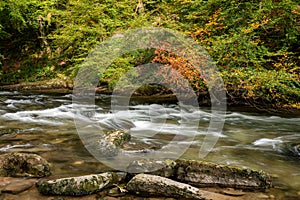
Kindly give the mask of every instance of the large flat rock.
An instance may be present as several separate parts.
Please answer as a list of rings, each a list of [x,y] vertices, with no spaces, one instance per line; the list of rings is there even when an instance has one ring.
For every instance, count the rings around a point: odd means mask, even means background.
[[[155,175],[145,174],[138,174],[129,181],[127,185],[127,190],[133,193],[145,196],[164,197],[169,197],[177,199],[184,199],[207,200],[216,200],[218,199],[227,200],[231,199],[229,197],[224,195],[208,191],[200,190],[197,188],[187,184],[178,182],[167,178]]]
[[[178,160],[174,161],[170,160],[145,160],[133,161],[128,167],[127,171],[134,174],[139,173],[144,173],[166,177],[169,177],[174,180],[181,182],[187,183],[194,186],[199,187],[213,187],[234,188],[241,189],[260,190],[264,190],[272,186],[271,176],[263,171],[259,171],[251,169],[241,168],[234,166],[224,165],[220,165],[208,162],[203,161],[189,160]]]

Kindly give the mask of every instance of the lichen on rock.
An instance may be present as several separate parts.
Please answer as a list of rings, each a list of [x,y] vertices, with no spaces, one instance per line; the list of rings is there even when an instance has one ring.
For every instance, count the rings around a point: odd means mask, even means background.
[[[169,177],[174,180],[190,184],[197,187],[214,187],[235,188],[239,189],[262,190],[272,187],[272,181],[270,175],[262,171],[258,171],[250,169],[245,169],[233,166],[227,165],[220,165],[208,162],[203,161],[189,160],[184,160],[180,159],[175,161],[166,159],[166,160],[149,160],[138,160],[133,162],[127,167],[127,171],[133,174],[140,173],[144,173],[162,176],[165,177]]]
[[[144,196],[169,197],[179,199],[188,199],[203,200],[207,200],[226,199],[226,196],[212,192],[207,191],[203,191],[197,188],[187,184],[178,182],[164,177],[154,175],[146,174],[138,174],[129,181],[126,188],[129,192],[137,194]]]
[[[198,187],[205,186],[215,186],[236,188],[243,189],[250,189],[263,190],[271,187],[271,176],[263,171],[258,171],[250,169],[246,169],[233,166],[224,165],[220,165],[203,161],[187,160],[177,160],[176,168],[177,168],[175,176],[177,180],[185,182]]]
[[[105,172],[107,173],[89,175],[76,177],[64,178],[53,180],[44,180],[37,183],[36,185],[40,193],[47,195],[62,195],[79,196],[86,195],[98,192],[101,190],[114,184],[117,184],[125,179],[126,173]]]
[[[127,172],[135,174],[136,173],[150,173],[154,175],[157,175],[165,177],[170,177],[174,175],[175,174],[175,170],[176,162],[172,160],[167,159],[165,160],[156,160],[146,159],[144,160],[138,160],[134,161],[128,165],[127,170]]]
[[[104,136],[99,139],[96,140],[96,146],[98,146],[98,152],[102,155],[108,157],[116,156],[118,154],[119,150],[123,144],[127,143],[131,138],[131,136],[129,132],[128,131],[120,130],[115,130],[113,131],[109,131],[105,132]]]
[[[40,177],[49,176],[51,173],[50,169],[50,165],[45,159],[40,156],[35,154],[21,153],[5,153],[7,154],[0,155],[0,176],[24,177]]]

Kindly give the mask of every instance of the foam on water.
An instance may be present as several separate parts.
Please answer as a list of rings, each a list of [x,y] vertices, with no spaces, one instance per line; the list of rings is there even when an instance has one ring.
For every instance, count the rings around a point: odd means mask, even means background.
[[[25,148],[32,147],[32,145],[28,143],[27,144],[21,145],[8,145],[4,147],[0,148],[0,151],[5,151],[3,152],[10,150],[10,149],[19,148]]]
[[[279,139],[272,139],[266,138],[262,138],[258,140],[254,141],[256,142],[251,143],[256,146],[271,146],[275,147],[276,143],[277,144],[283,143],[283,141]]]
[[[9,104],[31,104],[34,103],[30,100],[21,99],[19,100],[12,99],[8,99],[4,101],[4,103]]]

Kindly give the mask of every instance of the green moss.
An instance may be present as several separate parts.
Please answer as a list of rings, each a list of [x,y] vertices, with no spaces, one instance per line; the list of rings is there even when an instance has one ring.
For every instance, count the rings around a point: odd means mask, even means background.
[[[113,172],[109,172],[107,173],[99,174],[83,176],[79,177],[75,177],[45,181],[41,181],[36,184],[38,189],[42,194],[51,195],[64,195],[79,196],[86,195],[98,192],[103,189],[120,182],[124,179],[126,175],[117,174]]]
[[[39,156],[35,154],[15,153],[7,153],[9,154],[4,154],[0,156],[0,175],[5,176],[20,176],[25,177],[23,176],[38,177],[48,176],[51,174],[50,167],[49,163],[46,160]]]
[[[177,178],[182,181],[186,181],[192,184],[199,186],[208,186],[210,185],[215,186],[230,187],[248,189],[265,189],[271,187],[271,176],[263,171],[257,171],[250,169],[245,169],[238,167],[233,166],[219,165],[203,161],[189,160],[176,160]]]

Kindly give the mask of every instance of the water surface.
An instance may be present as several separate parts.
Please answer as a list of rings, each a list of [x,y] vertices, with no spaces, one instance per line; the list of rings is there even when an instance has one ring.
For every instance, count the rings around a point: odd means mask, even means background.
[[[209,108],[201,108],[197,111],[190,108],[182,114],[179,104],[174,103],[156,104],[132,102],[129,112],[119,111],[115,113],[110,113],[110,96],[96,95],[96,106],[72,105],[72,95],[26,94],[15,92],[0,92],[0,152],[32,152],[40,154],[52,163],[54,176],[63,177],[61,176],[79,175],[102,172],[110,168],[93,157],[84,147],[77,133],[74,118],[84,120],[87,116],[77,112],[79,108],[87,113],[91,110],[97,111],[88,117],[99,126],[109,129],[116,129],[125,128],[130,129],[132,137],[132,144],[140,144],[140,148],[121,151],[125,154],[141,155],[158,150],[169,144],[176,149],[180,143],[190,137],[194,137],[193,141],[189,141],[190,147],[182,156],[182,158],[193,159],[198,159],[199,150],[212,116]],[[222,134],[211,152],[206,156],[205,160],[221,164],[227,164],[267,171],[275,177],[275,188],[270,191],[278,198],[297,198],[300,190],[300,153],[295,146],[300,143],[300,117],[278,116],[269,114],[246,111],[241,108],[227,111],[226,120]],[[185,117],[200,120],[197,130],[192,127],[181,128],[180,124]]]

